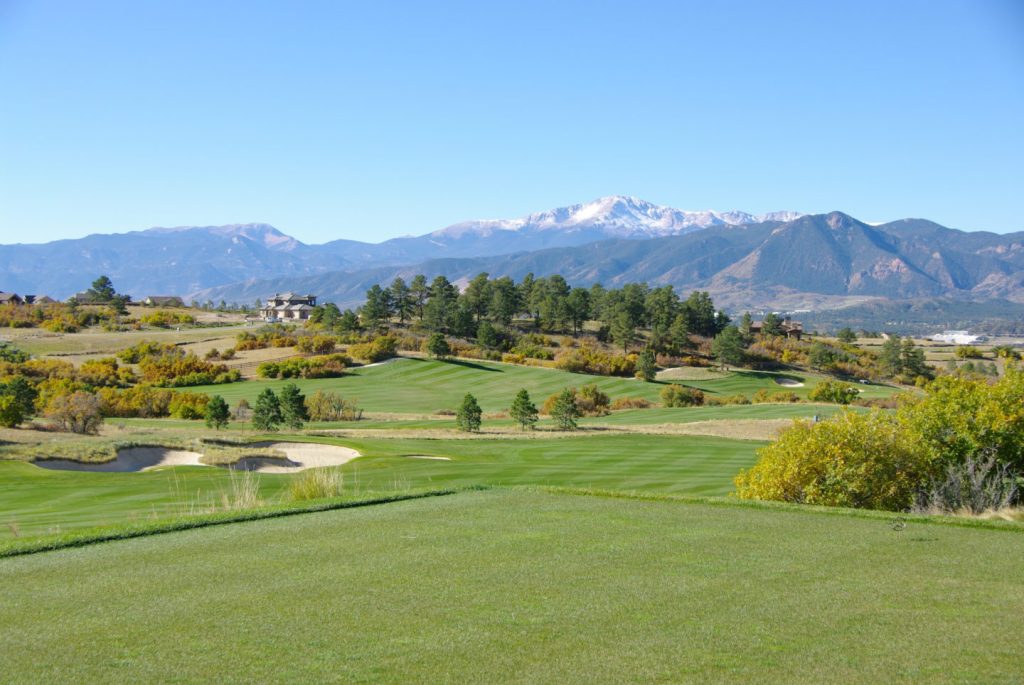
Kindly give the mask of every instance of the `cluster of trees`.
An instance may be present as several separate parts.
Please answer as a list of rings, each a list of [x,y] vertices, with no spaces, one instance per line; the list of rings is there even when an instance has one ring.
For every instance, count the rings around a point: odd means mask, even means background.
[[[695,292],[683,300],[670,285],[652,289],[646,284],[632,283],[617,289],[607,289],[598,284],[588,288],[570,286],[560,275],[537,278],[530,273],[519,282],[507,277],[491,279],[488,274],[482,273],[469,282],[462,292],[444,276],[438,276],[430,282],[422,275],[416,275],[409,284],[397,277],[387,288],[376,284],[367,293],[365,303],[356,311],[341,311],[331,303],[318,307],[310,317],[313,323],[338,331],[351,331],[360,328],[376,330],[392,322],[417,323],[427,330],[465,338],[496,338],[481,341],[485,346],[500,345],[502,339],[494,327],[507,328],[516,320],[527,319],[535,329],[550,332],[579,334],[585,322],[593,320],[601,323],[600,336],[626,348],[637,342],[637,329],[651,329],[650,344],[657,350],[666,352],[687,347],[689,334],[712,337],[729,323],[728,315],[716,308],[707,292]]]
[[[845,412],[832,419],[816,423],[797,421],[775,442],[760,450],[760,461],[735,479],[739,497],[828,505],[896,510],[955,511],[965,508],[975,512],[1021,503],[1021,477],[1024,473],[1024,372],[1012,364],[996,383],[956,376],[941,376],[926,386],[924,396],[907,398],[894,413],[877,411],[867,414]]]

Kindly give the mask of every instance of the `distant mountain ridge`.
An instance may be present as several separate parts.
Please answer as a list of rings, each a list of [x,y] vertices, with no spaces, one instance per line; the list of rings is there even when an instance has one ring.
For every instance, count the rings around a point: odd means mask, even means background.
[[[343,305],[357,305],[370,285],[388,283],[397,276],[408,279],[417,273],[463,282],[480,272],[520,279],[529,272],[538,275],[559,273],[575,286],[599,283],[612,286],[641,281],[656,285],[670,284],[682,290],[707,289],[722,304],[736,308],[830,308],[875,300],[920,298],[1003,299],[1024,304],[1024,232],[1004,235],[948,229],[924,220],[910,219],[872,226],[840,212],[826,214],[801,216],[793,221],[714,226],[696,231],[644,240],[612,239],[571,247],[560,247],[489,257],[429,260],[415,265],[338,272],[298,278],[288,277],[217,288],[197,293],[198,298],[247,300],[288,288],[312,292]]]
[[[751,223],[773,217],[796,217],[795,211],[756,216],[741,212],[687,212],[624,196],[610,196],[586,203],[533,214],[519,219],[462,222],[421,236],[397,238],[375,244],[349,240],[336,240],[320,245],[305,244],[267,224],[257,223],[194,227],[161,227],[119,234],[92,234],[83,238],[40,244],[0,245],[0,290],[50,294],[61,299],[85,288],[99,274],[108,274],[120,290],[139,296],[156,293],[183,295],[232,283],[283,276],[300,276],[337,270],[408,264],[445,257],[479,257],[548,248],[574,246],[611,238],[643,239],[680,234],[718,225]]]

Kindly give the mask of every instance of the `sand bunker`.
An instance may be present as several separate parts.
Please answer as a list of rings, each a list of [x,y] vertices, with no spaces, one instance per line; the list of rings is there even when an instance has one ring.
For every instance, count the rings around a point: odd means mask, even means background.
[[[418,459],[437,460],[451,461],[450,457],[438,456],[416,455],[407,455],[406,458],[414,459]]]
[[[779,377],[775,377],[774,380],[775,383],[781,386],[788,387],[804,387],[805,384],[802,382],[787,378]]]
[[[339,446],[314,443],[300,443],[275,442],[271,443],[259,443],[253,446],[258,447],[275,449],[285,454],[287,459],[254,458],[252,462],[259,462],[257,468],[249,469],[267,473],[288,473],[313,468],[342,465],[360,456],[359,452],[353,449]],[[245,466],[236,466],[237,469]]]
[[[150,470],[158,467],[191,465],[192,466],[205,466],[199,461],[202,455],[196,452],[152,447],[138,447],[120,450],[116,459],[101,463],[91,463],[60,459],[37,460],[33,462],[36,466],[47,469],[102,472],[134,472]]]
[[[340,446],[306,443],[282,443],[259,443],[252,447],[275,449],[285,454],[284,460],[264,456],[244,457],[235,463],[221,467],[264,473],[292,473],[312,468],[341,465],[361,455],[356,450]],[[116,459],[101,463],[89,463],[63,459],[35,460],[34,464],[42,468],[61,470],[102,472],[138,472],[166,466],[211,466],[200,461],[202,454],[195,452],[154,447],[138,447],[120,450]]]

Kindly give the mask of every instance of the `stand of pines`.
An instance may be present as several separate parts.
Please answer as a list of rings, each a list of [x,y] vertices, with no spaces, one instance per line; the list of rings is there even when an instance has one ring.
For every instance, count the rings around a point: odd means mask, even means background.
[[[520,426],[521,430],[532,429],[538,420],[538,410],[531,400],[527,389],[521,389],[517,394],[510,408],[510,415]]]
[[[456,417],[456,424],[459,430],[466,432],[475,432],[479,431],[481,424],[482,411],[475,397],[471,394],[467,393],[458,409]]]

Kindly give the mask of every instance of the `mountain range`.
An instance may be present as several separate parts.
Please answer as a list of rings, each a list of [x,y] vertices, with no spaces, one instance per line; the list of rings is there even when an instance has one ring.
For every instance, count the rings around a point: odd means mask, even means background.
[[[123,234],[100,234],[43,244],[0,245],[0,290],[48,294],[62,298],[84,288],[100,273],[110,276],[120,291],[136,295],[179,294],[194,298],[246,302],[283,290],[307,291],[344,306],[358,303],[369,286],[420,273],[463,281],[484,270],[493,276],[560,273],[573,284],[644,282],[673,285],[681,290],[708,289],[718,302],[735,307],[829,308],[878,299],[944,297],[1024,301],[1024,232],[1005,234],[960,231],[918,218],[872,225],[840,212],[810,216],[788,211],[757,215],[740,212],[687,212],[620,195],[507,220],[467,221],[423,235],[373,243],[339,240],[317,245],[305,244],[266,224],[151,229]]]

